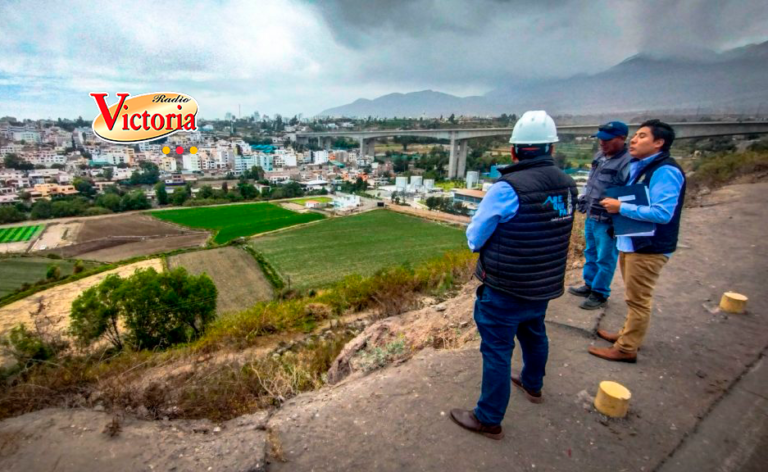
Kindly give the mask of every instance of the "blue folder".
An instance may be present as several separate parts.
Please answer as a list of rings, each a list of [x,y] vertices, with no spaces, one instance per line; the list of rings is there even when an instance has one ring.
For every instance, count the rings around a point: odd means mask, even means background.
[[[656,227],[655,223],[637,220],[625,217],[619,214],[612,215],[615,236],[654,236]],[[606,197],[617,199],[623,202],[630,203],[640,206],[649,206],[649,201],[648,186],[641,184],[628,185],[630,186],[608,188],[605,192]]]

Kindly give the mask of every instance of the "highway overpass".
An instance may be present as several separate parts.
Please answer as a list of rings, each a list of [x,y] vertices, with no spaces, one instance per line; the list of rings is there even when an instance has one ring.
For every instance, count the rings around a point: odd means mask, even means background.
[[[453,178],[465,175],[468,141],[472,139],[495,136],[510,136],[513,128],[481,128],[467,129],[458,128],[454,129],[404,130],[339,131],[296,133],[297,143],[307,144],[311,140],[317,140],[320,146],[326,149],[330,149],[333,141],[341,137],[357,140],[360,144],[360,155],[373,156],[375,140],[399,136],[414,136],[450,140],[450,152],[448,177]],[[746,122],[698,122],[670,123],[676,131],[677,139],[684,139],[753,134],[768,134],[768,121],[748,121]],[[596,132],[598,125],[567,125],[558,127],[559,135],[588,136]],[[629,124],[631,137],[640,124]]]

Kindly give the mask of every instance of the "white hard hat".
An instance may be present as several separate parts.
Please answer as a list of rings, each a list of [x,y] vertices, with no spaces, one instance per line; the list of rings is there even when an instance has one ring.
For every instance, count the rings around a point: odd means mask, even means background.
[[[512,144],[545,144],[558,142],[557,130],[553,119],[543,110],[537,111],[529,111],[525,112],[515,125],[509,142]]]

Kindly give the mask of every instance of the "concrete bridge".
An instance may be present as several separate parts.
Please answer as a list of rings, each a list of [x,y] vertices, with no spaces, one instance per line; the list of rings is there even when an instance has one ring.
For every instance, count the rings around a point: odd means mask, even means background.
[[[360,155],[374,156],[375,140],[399,136],[428,137],[450,141],[450,152],[448,178],[454,178],[465,175],[467,152],[467,141],[472,139],[495,136],[510,136],[513,128],[487,128],[465,129],[409,130],[340,131],[296,133],[297,143],[307,144],[309,140],[316,139],[321,147],[330,149],[333,141],[341,137],[357,140],[360,144]],[[670,123],[676,131],[676,139],[686,139],[751,134],[768,134],[768,121],[761,122],[698,122]],[[568,125],[557,127],[559,135],[588,136],[596,132],[598,125]],[[640,124],[630,124],[630,138]]]

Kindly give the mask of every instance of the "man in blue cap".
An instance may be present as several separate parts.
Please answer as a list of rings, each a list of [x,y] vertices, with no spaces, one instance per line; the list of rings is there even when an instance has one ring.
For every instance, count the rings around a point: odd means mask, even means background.
[[[604,307],[610,294],[610,287],[617,263],[618,253],[613,233],[611,216],[600,203],[605,196],[605,190],[612,187],[624,186],[629,176],[629,163],[631,158],[626,145],[628,126],[620,121],[611,121],[599,127],[598,132],[592,136],[598,138],[600,148],[593,161],[584,195],[580,197],[580,212],[586,213],[585,232],[586,247],[584,253],[586,261],[583,270],[584,285],[580,287],[571,287],[567,290],[574,295],[587,298],[579,305],[581,309],[592,310]]]

